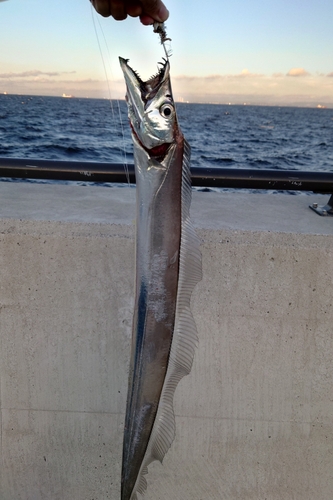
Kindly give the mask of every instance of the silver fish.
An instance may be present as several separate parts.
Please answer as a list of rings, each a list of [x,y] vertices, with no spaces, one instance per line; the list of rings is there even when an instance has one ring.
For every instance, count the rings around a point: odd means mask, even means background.
[[[155,460],[162,461],[174,438],[175,426],[173,398],[176,387],[181,378],[190,372],[197,342],[196,328],[190,309],[190,299],[193,288],[201,278],[201,257],[198,240],[189,218],[191,198],[190,165],[190,148],[179,127],[171,89],[169,61],[163,62],[157,74],[144,83],[126,60],[119,57],[126,83],[128,112],[133,137],[137,193],[135,309],[133,323],[132,345],[123,450],[121,500],[137,500],[137,493],[143,494],[147,486],[145,476],[149,464]]]

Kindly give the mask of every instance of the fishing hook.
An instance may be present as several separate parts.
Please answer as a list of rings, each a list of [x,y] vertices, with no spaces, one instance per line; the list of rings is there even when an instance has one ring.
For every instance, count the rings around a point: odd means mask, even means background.
[[[165,53],[166,57],[169,63],[169,54],[165,45],[166,40],[167,41],[171,41],[171,39],[167,37],[166,28],[164,23],[154,22],[153,27],[154,29],[154,33],[158,33],[160,37],[160,42],[163,46]]]

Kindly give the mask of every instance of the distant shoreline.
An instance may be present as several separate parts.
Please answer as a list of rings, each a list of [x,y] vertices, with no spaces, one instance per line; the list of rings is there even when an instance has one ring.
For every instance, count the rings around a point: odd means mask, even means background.
[[[240,101],[236,100],[233,102],[222,102],[207,100],[198,100],[192,101],[176,100],[175,101],[177,105],[181,104],[182,105],[201,104],[205,105],[228,106],[242,106],[265,107],[284,107],[299,108],[324,109],[333,109],[333,103],[325,102],[326,101],[312,103],[304,102],[279,103],[277,102],[273,103],[263,102]],[[10,96],[24,97],[55,98],[64,99],[64,97],[74,99],[111,100],[106,97],[97,97],[65,95],[29,94],[17,94],[6,91],[0,91],[0,97],[3,96],[9,97]],[[112,101],[126,101],[122,98],[120,99],[112,99]]]

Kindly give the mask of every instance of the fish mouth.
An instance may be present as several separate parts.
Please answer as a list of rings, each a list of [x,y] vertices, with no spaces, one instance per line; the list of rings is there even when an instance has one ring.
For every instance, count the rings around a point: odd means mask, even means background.
[[[126,97],[128,108],[128,115],[132,131],[132,135],[136,143],[152,157],[160,162],[165,158],[170,146],[174,141],[176,136],[177,124],[176,116],[171,87],[169,74],[170,68],[168,60],[164,60],[160,65],[159,71],[147,81],[143,81],[137,72],[130,67],[127,60],[120,57],[119,60],[124,76],[127,88]]]
[[[141,98],[144,104],[147,104],[150,100],[154,98],[159,89],[161,85],[165,80],[169,73],[169,62],[165,59],[163,59],[163,62],[158,63],[160,66],[157,73],[149,78],[147,81],[143,81],[139,75],[128,63],[129,59],[125,59],[121,57],[119,57],[120,64],[124,74],[128,90],[133,86],[139,90],[141,95]]]

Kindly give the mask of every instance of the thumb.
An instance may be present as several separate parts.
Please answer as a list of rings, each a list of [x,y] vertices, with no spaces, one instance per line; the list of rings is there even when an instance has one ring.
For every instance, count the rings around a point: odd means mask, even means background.
[[[142,2],[143,10],[146,15],[151,16],[152,19],[159,22],[164,22],[169,17],[169,13],[167,9],[163,3],[159,0],[141,0]]]

